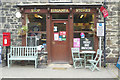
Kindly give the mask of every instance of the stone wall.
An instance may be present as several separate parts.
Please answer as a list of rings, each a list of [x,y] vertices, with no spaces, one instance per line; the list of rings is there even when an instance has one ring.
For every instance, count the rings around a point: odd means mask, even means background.
[[[1,21],[0,19],[0,37],[2,37],[2,33],[5,32],[10,32],[11,34],[11,36],[12,40],[11,38],[12,43],[10,44],[15,45],[21,45],[21,38],[17,35],[18,31],[17,33],[18,30],[22,25],[21,19],[16,18],[15,15],[16,12],[20,10],[15,6],[15,3],[5,3],[4,1],[0,7],[0,13],[1,11],[0,17]],[[0,44],[2,44],[2,38],[0,38],[1,41]]]
[[[2,0],[2,4],[0,4],[0,44],[2,44],[2,32],[11,32],[12,37],[11,42],[12,40],[12,45],[18,46],[22,44],[21,36],[19,36],[17,35],[18,29],[22,27],[22,23],[21,19],[16,18],[15,15],[16,12],[19,11],[19,7],[18,9],[15,5],[19,3],[20,2],[11,2],[15,0],[12,0],[10,3],[10,0],[7,1],[9,2],[5,2],[4,0]],[[109,13],[109,15],[106,19],[106,52],[107,58],[116,58],[117,60],[118,54],[118,43],[120,43],[120,41],[118,41],[118,33],[120,28],[119,29],[118,26],[118,14],[120,14],[120,7],[118,7],[118,2],[112,2],[112,1],[112,0],[111,1],[111,2],[108,2],[109,1],[111,0],[108,0],[107,1],[107,6],[108,7],[106,7]],[[48,0],[34,0],[35,3],[39,3],[42,2],[40,3],[48,2]],[[104,20],[101,11],[99,17],[100,18],[99,22],[104,22]],[[71,0],[76,3],[77,2],[82,3],[88,0]],[[20,3],[26,3],[25,1],[27,1],[27,3],[32,3],[34,2],[31,0],[23,0],[23,2]],[[102,48],[104,43],[102,41]],[[120,25],[119,23],[119,28],[120,26]],[[5,47],[2,48],[5,49]],[[120,16],[119,17],[120,19]]]
[[[116,58],[117,60],[118,56],[118,50],[119,52],[118,47],[118,31],[119,33],[118,24],[118,12],[120,9],[118,5],[118,2],[108,2],[107,4],[106,2],[107,8],[109,15],[106,19],[106,52],[107,58]]]

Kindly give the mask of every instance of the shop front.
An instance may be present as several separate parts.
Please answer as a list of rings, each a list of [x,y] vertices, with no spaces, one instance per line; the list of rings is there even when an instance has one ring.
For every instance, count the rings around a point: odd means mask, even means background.
[[[72,47],[79,47],[81,51],[85,50],[96,51],[98,48],[98,38],[96,35],[96,26],[98,13],[98,9],[101,5],[60,5],[28,5],[18,5],[19,8],[20,6],[20,10],[22,14],[22,24],[28,27],[28,31],[27,34],[22,36],[22,45],[31,46],[38,46],[43,45],[45,48],[45,52],[47,52],[48,58],[48,63],[67,63],[71,64],[72,62],[71,46]]]

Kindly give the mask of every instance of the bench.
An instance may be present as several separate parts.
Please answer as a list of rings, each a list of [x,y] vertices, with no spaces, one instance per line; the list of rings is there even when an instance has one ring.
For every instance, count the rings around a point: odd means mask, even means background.
[[[10,52],[7,57],[8,57],[8,68],[9,68],[11,63],[12,63],[13,60],[31,60],[35,61],[35,68],[37,68],[37,63],[38,55],[37,46],[33,47],[25,46],[18,46],[20,47],[16,46],[11,46]]]

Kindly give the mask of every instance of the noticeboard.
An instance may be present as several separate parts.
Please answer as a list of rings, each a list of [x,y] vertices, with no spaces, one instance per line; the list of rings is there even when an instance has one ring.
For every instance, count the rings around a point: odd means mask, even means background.
[[[81,38],[80,41],[80,50],[94,50],[94,42],[93,38]]]
[[[104,23],[97,23],[97,36],[104,36]]]

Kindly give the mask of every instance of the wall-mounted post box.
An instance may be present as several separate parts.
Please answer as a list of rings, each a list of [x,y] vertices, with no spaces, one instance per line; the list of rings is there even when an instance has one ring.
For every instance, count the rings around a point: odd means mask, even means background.
[[[11,42],[11,36],[9,32],[3,32],[3,46],[10,46]]]

